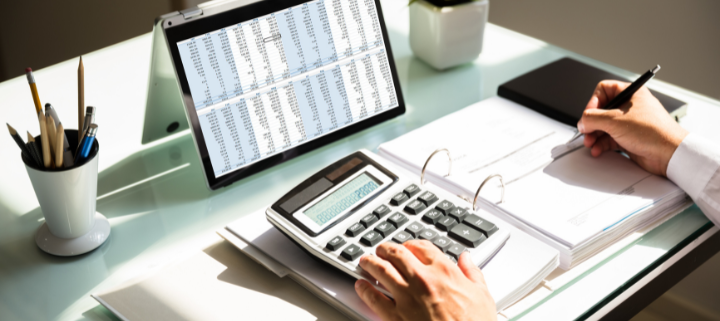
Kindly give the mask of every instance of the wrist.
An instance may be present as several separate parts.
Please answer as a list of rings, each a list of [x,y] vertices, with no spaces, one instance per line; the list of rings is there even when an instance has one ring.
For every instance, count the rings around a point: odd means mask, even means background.
[[[667,172],[670,161],[680,145],[689,133],[687,130],[676,124],[675,129],[669,132],[666,138],[667,146],[665,154],[664,161],[663,175],[667,177]]]

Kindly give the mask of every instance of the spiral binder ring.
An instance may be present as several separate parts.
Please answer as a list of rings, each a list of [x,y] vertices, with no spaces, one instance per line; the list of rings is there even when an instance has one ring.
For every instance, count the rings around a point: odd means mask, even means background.
[[[447,153],[449,162],[448,174],[444,177],[450,176],[452,167],[452,161],[449,150],[446,148],[439,148],[441,149],[436,149],[427,159],[422,169],[420,179],[421,185],[424,185],[426,181],[425,181],[424,177],[427,166],[428,165],[430,160],[438,153],[443,151]]]
[[[501,175],[499,174],[492,174],[487,177],[480,185],[475,195],[473,202],[473,211],[477,210],[476,209],[476,204],[479,197],[479,194],[481,190],[488,181],[493,178],[497,177],[500,179],[501,187],[502,187],[501,194],[501,199],[499,203],[497,204],[502,204],[504,201],[505,187],[503,179]]]

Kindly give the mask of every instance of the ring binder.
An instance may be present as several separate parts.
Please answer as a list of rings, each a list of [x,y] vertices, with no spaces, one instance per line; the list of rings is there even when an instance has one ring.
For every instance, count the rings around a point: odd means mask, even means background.
[[[497,204],[502,204],[504,201],[505,187],[502,175],[498,174],[492,174],[487,177],[480,185],[475,195],[473,202],[473,211],[477,210],[476,209],[476,204],[481,190],[488,181],[493,178],[497,177],[500,179],[501,187],[501,199],[499,203]]]
[[[436,149],[427,159],[422,169],[420,177],[420,181],[421,185],[424,185],[426,181],[425,181],[424,177],[427,166],[428,165],[430,160],[438,153],[443,151],[447,153],[449,162],[448,173],[445,177],[450,176],[451,174],[452,165],[452,161],[449,150],[446,148],[439,148],[441,149]]]

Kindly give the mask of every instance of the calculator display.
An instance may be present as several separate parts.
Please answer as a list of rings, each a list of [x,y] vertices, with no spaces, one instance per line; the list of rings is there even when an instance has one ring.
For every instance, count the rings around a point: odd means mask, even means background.
[[[377,180],[366,173],[363,173],[327,196],[322,200],[306,210],[303,213],[321,227],[338,215],[355,204],[369,194],[376,190],[380,185]]]

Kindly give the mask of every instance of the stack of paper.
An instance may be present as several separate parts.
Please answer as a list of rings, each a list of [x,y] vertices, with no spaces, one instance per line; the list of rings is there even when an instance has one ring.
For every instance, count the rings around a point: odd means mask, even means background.
[[[352,318],[371,319],[377,318],[359,298],[354,289],[354,279],[336,270],[313,258],[271,225],[267,220],[263,211],[246,216],[228,225],[225,229],[251,246],[245,247],[235,241],[225,233],[218,233],[257,261],[272,270],[282,269],[311,291]],[[527,294],[558,266],[558,252],[511,226],[503,226],[511,230],[511,236],[503,247],[483,269],[484,276],[492,296],[495,300],[498,312]],[[496,217],[488,216],[492,220],[499,221]]]
[[[429,155],[438,148],[449,148],[452,158],[452,174],[447,177],[447,158],[441,154],[431,161],[426,175],[431,182],[451,192],[472,200],[479,185],[491,174],[501,174],[505,185],[505,202],[498,204],[501,196],[499,180],[493,180],[481,191],[480,205],[522,230],[559,250],[561,255],[560,268],[568,269],[632,232],[664,218],[689,204],[684,192],[667,179],[646,172],[622,154],[609,152],[596,159],[576,141],[573,147],[564,145],[574,133],[574,129],[503,98],[494,97],[470,106],[380,146],[380,155],[412,171],[419,173]]]

